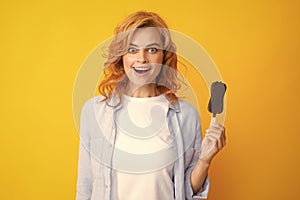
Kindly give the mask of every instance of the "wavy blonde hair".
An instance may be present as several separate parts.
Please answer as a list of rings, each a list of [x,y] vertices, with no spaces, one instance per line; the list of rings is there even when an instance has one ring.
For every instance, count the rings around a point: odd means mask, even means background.
[[[122,95],[124,93],[128,80],[123,65],[122,57],[127,53],[130,42],[136,30],[146,27],[157,27],[163,43],[164,57],[162,62],[163,66],[160,73],[156,78],[156,86],[159,92],[165,95],[170,102],[179,100],[175,94],[180,87],[180,82],[177,76],[177,62],[176,47],[171,38],[171,36],[167,25],[163,19],[155,13],[151,12],[139,11],[130,15],[120,24],[115,29],[115,35],[111,43],[108,48],[107,60],[104,64],[105,67],[104,72],[104,77],[98,88],[99,93],[105,97],[103,101],[107,100],[114,94],[118,95],[120,100],[118,106],[122,101]]]

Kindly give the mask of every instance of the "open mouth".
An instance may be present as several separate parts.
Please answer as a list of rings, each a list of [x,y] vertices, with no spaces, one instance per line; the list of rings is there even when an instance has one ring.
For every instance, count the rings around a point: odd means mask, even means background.
[[[146,72],[150,71],[151,68],[150,67],[144,68],[146,67],[133,67],[133,68],[135,71],[136,72],[140,74],[146,73]]]

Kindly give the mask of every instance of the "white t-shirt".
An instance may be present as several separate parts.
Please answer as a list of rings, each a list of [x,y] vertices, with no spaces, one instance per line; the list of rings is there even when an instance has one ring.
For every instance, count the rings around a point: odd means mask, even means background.
[[[174,157],[168,128],[166,118],[169,102],[163,94],[159,96],[146,98],[136,98],[125,96],[122,108],[117,115],[117,131],[115,149],[113,154],[112,187],[112,200],[152,200],[157,199],[170,200],[174,200],[174,184],[172,180],[173,176],[173,161]]]

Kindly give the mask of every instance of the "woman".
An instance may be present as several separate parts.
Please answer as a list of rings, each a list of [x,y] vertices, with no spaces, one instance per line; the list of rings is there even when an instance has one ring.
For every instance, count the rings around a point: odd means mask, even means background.
[[[138,199],[178,200],[198,198],[206,198],[209,190],[209,181],[207,175],[212,159],[226,144],[224,127],[218,124],[207,129],[205,138],[201,141],[201,129],[199,115],[196,109],[186,102],[178,99],[175,93],[179,88],[179,82],[177,78],[177,59],[175,46],[171,39],[170,33],[166,24],[157,14],[150,12],[136,12],[127,17],[116,29],[114,38],[109,47],[108,58],[105,64],[105,76],[99,87],[100,95],[91,99],[84,104],[81,115],[80,133],[81,137],[79,157],[77,189],[76,200],[91,199],[133,200]]]

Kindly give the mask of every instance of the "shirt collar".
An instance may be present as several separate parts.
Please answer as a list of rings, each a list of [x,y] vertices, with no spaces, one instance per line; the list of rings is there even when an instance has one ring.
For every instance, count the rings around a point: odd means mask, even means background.
[[[122,108],[123,104],[122,103],[118,105],[119,101],[119,97],[117,95],[113,94],[107,101],[108,104],[113,107],[114,110],[118,110]],[[169,104],[169,108],[175,111],[176,112],[180,112],[180,109],[179,100],[175,100],[177,101],[174,101]]]

